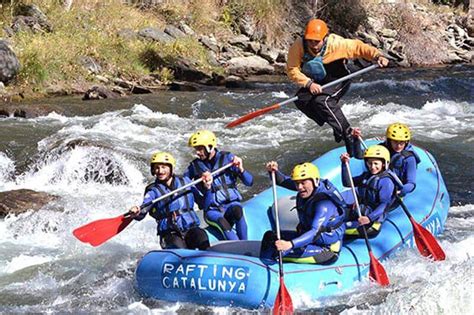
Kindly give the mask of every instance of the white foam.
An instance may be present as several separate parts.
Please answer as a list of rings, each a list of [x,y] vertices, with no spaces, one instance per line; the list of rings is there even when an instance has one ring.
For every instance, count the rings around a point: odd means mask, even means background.
[[[0,152],[0,191],[3,190],[2,187],[7,181],[11,181],[12,180],[15,169],[15,165],[14,161],[7,156],[4,152]]]
[[[9,262],[6,263],[0,271],[1,272],[8,273],[12,273],[14,272],[31,266],[43,264],[43,263],[52,261],[54,257],[51,257],[40,255],[33,256],[20,254],[22,255],[19,256],[14,258]]]
[[[274,98],[289,98],[289,95],[283,91],[278,91],[280,92],[272,92],[271,97]]]

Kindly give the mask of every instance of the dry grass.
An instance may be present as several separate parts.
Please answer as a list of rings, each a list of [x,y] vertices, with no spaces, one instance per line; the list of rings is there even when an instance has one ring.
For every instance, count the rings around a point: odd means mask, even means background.
[[[81,57],[87,56],[95,59],[102,67],[102,75],[134,79],[152,73],[156,73],[165,81],[169,81],[173,77],[169,70],[160,68],[150,68],[142,59],[143,53],[151,48],[158,54],[162,56],[184,57],[193,59],[204,69],[211,69],[208,63],[206,52],[196,39],[190,38],[183,38],[169,44],[153,43],[137,39],[124,39],[116,35],[118,31],[127,28],[135,31],[150,26],[161,28],[165,25],[164,18],[158,18],[156,14],[125,5],[120,1],[106,1],[76,0],[70,11],[66,12],[56,1],[25,1],[38,5],[47,16],[53,27],[53,33],[34,33],[26,32],[17,34],[10,39],[22,66],[15,85],[24,87],[33,86],[35,90],[40,91],[50,85],[62,83],[67,87],[75,83],[95,80],[80,63]],[[4,18],[1,26],[10,26],[12,18],[10,14],[15,8],[4,8],[3,14]]]

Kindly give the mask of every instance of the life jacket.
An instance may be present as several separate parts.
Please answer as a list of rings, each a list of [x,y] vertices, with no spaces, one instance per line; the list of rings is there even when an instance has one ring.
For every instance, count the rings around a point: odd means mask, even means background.
[[[409,142],[403,151],[394,153],[391,155],[390,168],[400,179],[405,184],[407,180],[407,159],[414,156],[417,166],[421,161],[421,160],[417,153],[414,150],[413,146]]]
[[[326,69],[323,63],[323,57],[326,50],[327,44],[327,36],[324,40],[324,44],[317,56],[312,55],[309,50],[307,43],[303,35],[303,43],[304,53],[300,67],[302,72],[308,77],[312,79],[315,83],[322,83],[326,77],[327,74]]]
[[[380,190],[378,186],[379,182],[382,178],[389,178],[394,184],[394,188],[392,200],[386,210],[388,209],[391,204],[395,201],[395,196],[397,184],[394,179],[393,173],[390,169],[375,175],[371,175],[368,171],[367,174],[368,179],[364,180],[363,185],[359,189],[360,202],[364,205],[364,214],[367,215],[373,210],[380,204],[379,191]]]
[[[226,170],[215,176],[212,183],[211,190],[213,194],[213,201],[210,206],[218,206],[232,202],[242,200],[242,196],[237,189],[237,175],[230,171]],[[214,164],[211,168],[203,161],[199,159],[192,160],[191,164],[194,169],[194,173],[196,178],[200,177],[206,171],[212,172],[222,167],[227,164],[232,162],[232,154],[228,152],[216,150],[216,154],[214,158]]]
[[[191,188],[187,188],[154,204],[153,208],[149,212],[150,215],[158,221],[158,234],[161,234],[166,231],[171,230],[176,230],[182,232],[186,231],[195,226],[199,226],[200,221],[197,215],[193,209],[194,205],[194,198]],[[174,190],[186,185],[186,180],[182,177],[178,176],[174,176],[171,187],[165,185],[156,181],[152,185],[148,185],[145,193],[149,190],[155,190],[156,196],[162,196]]]
[[[317,207],[317,203],[323,200],[329,200],[333,202],[336,208],[334,212],[327,215],[327,219],[321,227],[318,233],[329,232],[338,228],[343,224],[347,214],[347,205],[338,190],[331,182],[326,179],[321,181],[320,184],[309,198],[305,199],[302,198],[298,195],[296,203],[296,207],[301,228],[305,231],[311,230],[311,226]]]

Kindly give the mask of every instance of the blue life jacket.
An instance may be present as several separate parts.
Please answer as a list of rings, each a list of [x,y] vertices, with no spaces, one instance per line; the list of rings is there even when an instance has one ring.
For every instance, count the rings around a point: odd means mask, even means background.
[[[310,230],[313,219],[318,208],[318,203],[324,200],[329,200],[333,202],[335,206],[330,213],[327,214],[327,218],[320,229],[319,233],[325,232],[329,232],[338,228],[343,224],[347,213],[347,205],[336,187],[328,180],[326,179],[321,180],[320,184],[309,198],[304,199],[298,196],[297,195],[296,207],[301,228],[305,231]]]
[[[390,164],[390,168],[400,179],[403,183],[407,183],[407,159],[414,156],[417,166],[421,161],[421,160],[417,153],[414,151],[414,147],[409,143],[408,143],[404,150],[398,153],[398,152],[392,154]],[[389,145],[387,142],[387,146]]]
[[[212,206],[218,206],[232,202],[242,200],[242,196],[237,189],[237,175],[233,172],[226,170],[215,176],[212,183],[211,190],[214,196]],[[212,172],[232,162],[234,156],[230,152],[220,151],[216,150],[216,154],[214,158],[215,163],[210,169],[203,160],[197,159],[193,160],[191,164],[194,170],[195,178],[199,177],[206,171]]]
[[[148,213],[154,218],[155,218],[158,224],[158,234],[160,235],[167,231],[174,230],[184,232],[193,227],[200,225],[200,221],[197,215],[193,209],[194,205],[194,197],[190,187],[175,194],[155,203],[153,207]],[[187,178],[185,178],[178,176],[174,176],[173,180],[170,187],[156,181],[151,185],[147,186],[146,191],[153,190],[157,197],[162,196],[172,191],[185,185],[191,181]]]
[[[303,36],[303,41],[304,53],[301,65],[300,66],[301,70],[306,76],[310,78],[317,83],[321,83],[325,79],[327,74],[325,67],[323,63],[323,58],[327,45],[327,39],[324,40],[323,46],[320,52],[317,56],[312,55],[309,51],[307,46],[307,42]]]
[[[396,191],[396,187],[398,186],[393,177],[393,174],[391,170],[386,170],[386,171],[373,175],[367,172],[367,179],[363,181],[363,185],[358,188],[360,198],[360,202],[364,205],[364,214],[367,215],[378,206],[381,202],[379,195],[379,190],[380,190],[378,186],[379,182],[382,178],[390,178],[391,181],[394,182],[394,188],[391,204],[395,201]]]

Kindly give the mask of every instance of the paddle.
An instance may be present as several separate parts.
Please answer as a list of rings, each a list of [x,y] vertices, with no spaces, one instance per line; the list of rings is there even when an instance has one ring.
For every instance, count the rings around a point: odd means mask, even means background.
[[[114,218],[102,219],[91,222],[74,230],[73,235],[82,242],[87,243],[95,247],[100,245],[119,233],[128,226],[133,219],[132,213],[128,212]],[[164,199],[203,181],[201,177],[175,190],[165,194],[139,207],[141,211]],[[212,172],[211,175],[213,176],[230,167],[234,164],[233,163],[229,163],[224,166]]]
[[[442,248],[439,243],[429,230],[425,228],[415,220],[404,203],[401,197],[397,196],[398,201],[406,215],[407,215],[412,225],[415,242],[420,254],[426,257],[432,257],[436,261],[440,261],[445,260],[445,254]],[[393,172],[392,177],[395,176],[394,180],[398,186],[403,186],[403,184],[399,178]],[[361,137],[359,137],[363,146],[367,149],[367,146]]]
[[[262,115],[268,112],[279,108],[286,104],[290,103],[297,100],[299,98],[296,96],[294,97],[279,103],[274,104],[270,106],[251,112],[227,124],[225,128],[232,128],[241,124],[247,121]],[[322,86],[323,91],[326,88],[339,84],[339,83],[347,80],[370,71],[378,67],[378,63],[370,66],[333,81]]]
[[[398,201],[405,213],[408,217],[413,227],[413,232],[415,240],[416,245],[421,255],[432,258],[436,261],[440,261],[445,260],[445,253],[436,239],[430,232],[415,220],[402,200],[398,195],[397,197]]]
[[[378,282],[381,286],[385,286],[389,284],[389,279],[383,266],[382,265],[373,254],[368,238],[367,232],[364,224],[361,227],[363,232],[365,241],[368,251],[370,259],[370,265],[369,278],[373,281]],[[362,216],[359,205],[357,196],[350,169],[349,163],[345,162],[350,181],[351,189],[354,199],[356,207],[359,217]]]
[[[278,250],[279,256],[279,277],[280,285],[274,305],[273,310],[273,314],[278,315],[282,315],[293,314],[293,306],[291,297],[285,285],[284,280],[284,274],[283,265],[282,252]],[[281,239],[280,230],[278,208],[276,185],[275,171],[271,172],[273,194],[275,213],[275,217],[277,236],[278,241]]]

